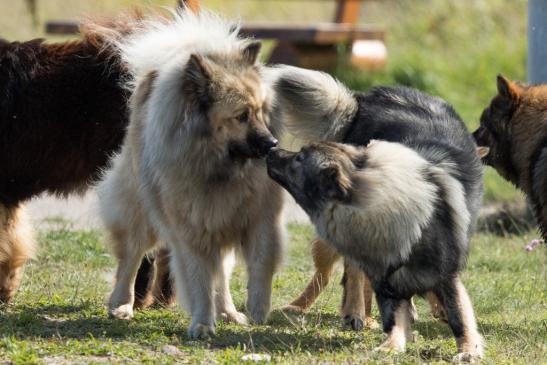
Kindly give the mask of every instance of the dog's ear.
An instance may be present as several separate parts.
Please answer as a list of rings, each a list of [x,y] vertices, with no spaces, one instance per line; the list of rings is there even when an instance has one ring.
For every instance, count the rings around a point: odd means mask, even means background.
[[[518,86],[512,81],[507,79],[501,74],[497,76],[497,84],[498,94],[508,101],[513,103],[519,100],[520,94],[520,90]]]
[[[346,202],[349,198],[349,193],[347,189],[341,184],[340,178],[340,174],[339,170],[335,167],[328,167],[321,170],[320,175],[320,187],[322,194],[330,199]]]
[[[196,54],[192,54],[189,59],[186,66],[184,73],[184,77],[186,82],[192,83],[196,86],[203,87],[207,85],[211,78],[211,71],[209,65],[207,65],[206,60],[200,55]]]
[[[487,156],[489,154],[490,150],[490,148],[485,146],[479,146],[476,148],[476,152],[479,157],[479,158],[483,158]]]
[[[246,45],[242,52],[243,57],[244,61],[250,65],[254,65],[257,61],[261,48],[261,43],[258,41],[254,41]]]
[[[202,107],[207,105],[210,99],[209,92],[209,85],[212,78],[212,72],[210,67],[207,63],[203,56],[196,54],[192,54],[189,59],[185,68],[183,78],[184,78],[183,85],[183,89],[190,100],[197,100]]]

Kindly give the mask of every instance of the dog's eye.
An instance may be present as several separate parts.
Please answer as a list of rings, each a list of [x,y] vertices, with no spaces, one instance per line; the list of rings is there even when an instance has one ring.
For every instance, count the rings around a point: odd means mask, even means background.
[[[236,118],[240,123],[247,123],[249,120],[249,113],[250,112],[246,111],[242,113]]]

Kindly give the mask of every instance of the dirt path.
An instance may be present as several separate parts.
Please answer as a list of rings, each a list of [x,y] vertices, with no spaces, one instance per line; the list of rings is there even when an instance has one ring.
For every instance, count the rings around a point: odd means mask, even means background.
[[[97,213],[97,197],[94,191],[91,191],[82,197],[74,196],[67,199],[61,199],[47,195],[33,200],[27,204],[28,210],[34,225],[37,228],[46,228],[53,223],[66,222],[76,229],[101,228],[101,223]],[[294,201],[287,193],[284,211],[287,222],[309,223],[309,219],[305,213]]]

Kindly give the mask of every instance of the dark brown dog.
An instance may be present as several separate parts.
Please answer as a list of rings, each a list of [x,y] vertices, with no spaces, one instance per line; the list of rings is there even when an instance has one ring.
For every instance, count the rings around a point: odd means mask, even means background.
[[[491,152],[482,159],[488,165],[493,167],[500,175],[523,191],[530,200],[543,239],[547,240],[547,85],[527,85],[514,82],[507,79],[500,75],[497,79],[498,94],[494,97],[489,105],[482,114],[479,127],[473,134],[478,145],[489,147]]]
[[[74,193],[82,193],[100,177],[102,169],[107,166],[110,156],[120,148],[128,122],[127,109],[128,92],[120,85],[126,72],[117,55],[105,40],[105,34],[123,36],[130,33],[140,15],[136,13],[129,16],[122,16],[113,21],[90,22],[82,27],[82,39],[59,43],[47,43],[40,39],[23,42],[9,42],[0,39],[0,261],[0,301],[9,301],[19,287],[23,266],[35,251],[31,228],[25,213],[23,202],[44,192],[65,196]],[[143,290],[138,290],[140,298],[146,297],[147,277],[154,277],[154,272],[145,268],[141,272],[140,280]]]

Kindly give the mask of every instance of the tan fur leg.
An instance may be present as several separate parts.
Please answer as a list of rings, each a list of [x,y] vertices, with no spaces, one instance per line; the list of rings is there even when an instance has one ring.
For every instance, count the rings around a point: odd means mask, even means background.
[[[156,268],[156,274],[152,291],[154,303],[166,308],[173,306],[176,302],[176,297],[174,285],[174,279],[171,274],[170,269],[170,252],[168,248],[161,248],[157,253],[155,262]]]
[[[134,292],[135,292],[134,309],[142,309],[147,308],[154,303],[154,298],[152,293],[153,289],[156,284],[155,281],[156,271],[155,267],[156,263],[156,260],[150,260],[150,258],[144,257],[139,268],[135,283]]]
[[[364,275],[364,288],[363,286],[364,300],[365,314],[364,323],[365,327],[372,329],[376,329],[380,327],[379,326],[378,322],[372,318],[371,314],[372,310],[372,303],[373,289],[370,281],[366,275]]]
[[[364,295],[365,275],[361,270],[347,260],[344,260],[344,274],[342,282],[343,288],[343,295],[341,313],[345,325],[350,327],[354,330],[361,330],[364,326],[363,318],[365,314],[365,302]]]
[[[13,296],[19,287],[23,272],[23,268],[28,259],[33,257],[35,249],[34,240],[31,227],[23,205],[11,208],[7,208],[0,204],[0,302],[8,302]]]
[[[392,351],[399,352],[405,352],[406,342],[412,340],[411,323],[410,302],[405,300],[401,300],[394,314],[394,319],[395,323],[387,338],[376,350],[388,352]]]
[[[434,318],[441,320],[444,322],[448,322],[447,317],[444,307],[437,296],[432,292],[427,292],[425,295],[425,299],[429,302],[431,310],[431,312]]]
[[[306,311],[315,301],[321,292],[328,283],[335,263],[340,257],[332,247],[327,243],[318,238],[317,238],[312,241],[312,255],[316,271],[313,277],[305,289],[299,297],[291,302],[290,304],[284,307],[284,310],[297,313]]]
[[[458,350],[458,354],[454,360],[458,362],[470,362],[483,358],[483,340],[478,332],[472,304],[467,292],[463,284],[459,278],[455,278],[456,300],[464,331],[464,335],[456,339]]]

